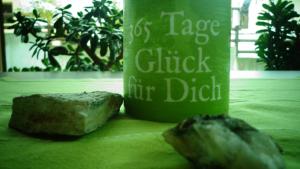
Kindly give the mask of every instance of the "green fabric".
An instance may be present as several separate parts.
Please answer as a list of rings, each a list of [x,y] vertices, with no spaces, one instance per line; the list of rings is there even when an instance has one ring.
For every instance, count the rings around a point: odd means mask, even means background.
[[[68,80],[42,80],[38,81],[30,80],[23,80],[4,78],[0,78],[0,169],[114,169],[186,169],[191,168],[189,162],[175,152],[172,147],[165,143],[161,135],[163,131],[170,127],[174,126],[174,124],[152,122],[133,119],[122,115],[112,120],[102,128],[84,137],[74,140],[68,140],[33,137],[25,135],[7,127],[11,112],[11,101],[13,97],[23,94],[40,93],[67,92],[77,92],[99,90],[105,90],[118,92],[122,92],[122,80],[104,80],[82,79],[78,80],[72,79]],[[300,169],[300,163],[300,79],[275,80],[231,80],[230,107],[230,112],[231,116],[242,118],[264,132],[274,137],[284,150],[284,156],[286,160],[287,169]]]

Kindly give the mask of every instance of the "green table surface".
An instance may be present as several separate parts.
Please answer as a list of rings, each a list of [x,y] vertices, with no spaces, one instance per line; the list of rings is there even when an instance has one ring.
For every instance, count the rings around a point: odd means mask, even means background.
[[[117,77],[103,76],[100,78],[91,78],[82,76],[77,78],[45,78],[41,79],[35,78],[25,78],[20,74],[16,76],[7,75],[0,77],[0,169],[186,169],[191,168],[190,163],[174,151],[171,146],[164,142],[162,132],[176,124],[143,121],[131,118],[125,115],[121,115],[109,121],[105,126],[90,134],[80,138],[71,140],[34,137],[23,134],[7,127],[11,112],[12,98],[19,95],[38,93],[77,92],[103,90],[122,93],[122,79]],[[235,78],[231,80],[230,101],[230,115],[245,120],[262,131],[274,137],[284,150],[284,157],[286,161],[287,169],[300,169],[300,72],[298,77],[292,78],[283,78],[286,76],[281,76],[278,78]]]

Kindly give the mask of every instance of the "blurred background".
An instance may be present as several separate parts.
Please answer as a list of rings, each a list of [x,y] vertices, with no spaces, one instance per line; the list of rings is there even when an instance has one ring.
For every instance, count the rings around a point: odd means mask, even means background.
[[[84,0],[86,1],[72,0],[65,1],[59,0],[1,0],[1,11],[2,15],[1,22],[1,38],[0,71],[95,71],[99,70],[104,71],[122,71],[122,45],[118,43],[122,41],[122,36],[114,38],[115,36],[119,36],[118,31],[122,33],[122,18],[113,18],[113,24],[109,25],[102,22],[111,22],[111,20],[97,20],[96,14],[97,4],[93,4],[93,0]],[[279,66],[288,59],[297,56],[296,61],[292,60],[293,63],[299,61],[299,50],[291,53],[298,53],[291,56],[285,50],[290,51],[293,49],[290,44],[297,45],[297,30],[299,27],[299,16],[294,15],[282,23],[283,27],[278,28],[291,31],[282,33],[289,36],[283,42],[284,46],[281,52],[277,51],[278,47],[275,46],[274,52],[270,54],[271,49],[265,46],[269,43],[273,43],[269,37],[268,42],[260,36],[265,33],[267,35],[276,32],[276,25],[266,25],[272,22],[272,18],[268,18],[266,14],[262,16],[266,17],[261,19],[267,23],[259,23],[258,17],[264,12],[268,13],[272,16],[276,15],[264,8],[262,4],[270,4],[271,1],[276,5],[277,1],[261,0],[232,0],[232,15],[231,48],[231,70],[296,70],[300,68],[294,65]],[[22,19],[21,15],[30,18],[37,18],[32,10],[37,10],[36,15],[44,21],[35,20],[33,32],[44,33],[43,37],[57,37],[55,38],[37,41],[31,30],[25,33],[27,28],[19,28],[15,23],[26,25],[26,20]],[[122,13],[123,5],[122,0],[112,0],[112,4],[108,3],[103,5],[108,7],[109,11],[105,11],[101,6],[99,16],[104,13],[109,17],[117,15]],[[113,28],[109,33],[103,34],[103,30],[90,30],[77,26],[75,22],[84,23],[77,20],[88,20],[95,25],[104,25],[105,29]],[[300,0],[293,0],[281,10],[287,12],[286,16],[291,16],[291,11],[300,12]],[[63,22],[59,26],[59,21],[60,15],[55,16],[57,9],[66,7],[69,3],[73,6],[65,9],[70,17],[62,18]],[[72,38],[77,38],[69,32],[74,32],[78,34],[81,44],[87,44],[82,49],[76,48],[75,44],[68,44]],[[101,61],[97,61],[89,52],[88,48],[92,48],[92,52],[97,53],[97,50],[102,50],[99,55],[104,55],[109,57]],[[34,49],[40,45],[49,42],[48,46],[40,49]],[[61,36],[57,36],[60,29],[66,33]],[[265,26],[269,31],[257,33],[257,31],[264,29]],[[95,41],[95,45],[101,49],[93,49],[92,41]],[[86,31],[89,33],[89,38],[82,37]],[[20,11],[19,21],[14,14]],[[293,28],[284,28],[284,25],[294,25]],[[94,19],[86,16],[93,12]],[[270,66],[271,59],[270,55],[274,56],[274,60]],[[103,39],[103,37],[114,37],[111,39]],[[276,62],[276,58],[285,58],[280,60]],[[93,6],[93,8],[85,8],[83,7]],[[78,16],[79,12],[83,16]],[[274,61],[278,65],[273,65]],[[54,56],[48,57],[49,54]],[[77,19],[69,19],[73,17]],[[256,42],[260,39],[260,43]]]

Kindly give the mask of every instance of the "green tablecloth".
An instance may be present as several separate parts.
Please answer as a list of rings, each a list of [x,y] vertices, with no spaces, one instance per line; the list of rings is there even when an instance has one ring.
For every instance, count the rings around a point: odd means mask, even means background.
[[[32,137],[25,135],[7,127],[11,112],[11,102],[13,97],[19,95],[37,93],[74,92],[101,90],[105,90],[117,92],[122,92],[122,79],[87,79],[23,80],[11,78],[9,76],[0,78],[0,169],[117,169],[180,169],[191,168],[188,162],[174,151],[172,147],[165,143],[161,135],[164,130],[175,124],[160,123],[137,120],[122,115],[113,119],[102,128],[84,137],[74,140],[66,140]],[[284,155],[288,169],[300,169],[300,79],[239,79],[231,80],[230,116],[241,118],[275,138],[284,150]]]

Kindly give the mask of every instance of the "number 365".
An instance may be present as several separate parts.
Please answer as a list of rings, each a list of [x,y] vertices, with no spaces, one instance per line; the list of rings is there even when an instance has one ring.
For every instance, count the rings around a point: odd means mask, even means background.
[[[134,40],[136,37],[140,37],[144,35],[144,38],[143,42],[146,43],[149,41],[151,33],[150,32],[149,26],[153,24],[152,23],[147,21],[146,22],[144,18],[142,18],[134,25],[131,24],[130,27],[130,33],[129,44],[131,44]]]

